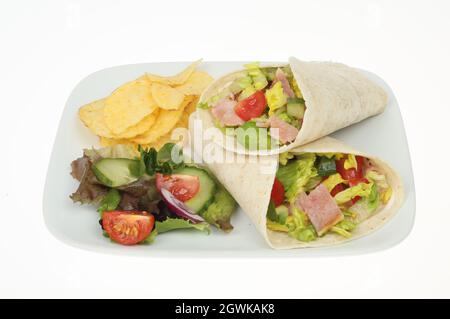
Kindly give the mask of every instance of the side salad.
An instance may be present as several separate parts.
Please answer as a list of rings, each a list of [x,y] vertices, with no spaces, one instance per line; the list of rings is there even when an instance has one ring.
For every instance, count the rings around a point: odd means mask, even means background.
[[[267,214],[267,228],[273,231],[282,232],[302,242],[309,242],[331,233],[335,233],[346,238],[350,238],[355,227],[373,214],[390,200],[392,193],[392,189],[388,183],[384,174],[367,158],[352,154],[330,153],[305,153],[301,154],[283,153],[280,157],[280,165],[277,171],[271,194],[271,199]]]
[[[275,144],[280,145],[289,144],[295,140],[302,125],[306,108],[304,99],[291,70],[290,66],[276,67],[260,67],[258,63],[246,64],[243,76],[236,79],[217,94],[204,103],[199,104],[198,108],[209,109],[214,117],[216,126],[223,129],[227,129],[227,134],[235,134],[239,143],[250,149],[257,147],[261,149],[271,147]],[[246,133],[248,129],[257,129],[263,128],[257,136],[258,144],[252,142]],[[232,128],[237,129],[233,132]]]
[[[86,149],[81,157],[72,162],[72,176],[80,182],[78,189],[70,197],[74,202],[95,205],[99,214],[100,225],[104,235],[119,244],[128,245],[143,243],[152,243],[159,234],[178,229],[192,229],[210,234],[210,224],[228,233],[233,229],[229,219],[236,208],[236,203],[232,197],[225,189],[206,169],[185,163],[181,148],[175,144],[167,143],[158,151],[153,148],[146,150],[128,145],[119,145],[98,149]]]

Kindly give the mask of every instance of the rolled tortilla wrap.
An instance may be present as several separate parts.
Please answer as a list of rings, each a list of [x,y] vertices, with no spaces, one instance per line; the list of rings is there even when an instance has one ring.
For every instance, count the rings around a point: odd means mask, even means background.
[[[276,175],[278,163],[278,156],[274,155],[266,156],[256,156],[233,154],[216,145],[216,151],[225,153],[229,156],[234,155],[235,163],[208,163],[209,168],[229,191],[252,221],[258,231],[273,249],[284,249],[329,246],[360,238],[378,229],[394,216],[402,204],[404,199],[403,185],[399,176],[387,163],[376,157],[358,151],[333,138],[326,137],[303,146],[295,148],[291,152],[296,154],[305,153],[342,153],[360,155],[368,158],[376,169],[385,176],[388,183],[392,189],[392,195],[387,204],[383,205],[356,226],[352,233],[352,238],[346,238],[330,232],[314,241],[308,242],[302,242],[289,236],[285,233],[268,230],[266,226],[266,215],[270,200],[272,186]]]
[[[239,144],[233,136],[223,136],[224,140],[220,144],[228,150],[243,154],[278,154],[328,135],[333,132],[383,112],[387,104],[387,94],[382,88],[364,75],[361,71],[343,64],[327,62],[305,62],[292,57],[288,60],[290,67],[305,101],[306,108],[302,125],[295,140],[291,143],[269,151],[251,151]],[[244,69],[226,75],[216,80],[205,90],[200,99],[201,103],[205,102],[226,88],[236,79],[242,77],[247,73]],[[199,115],[204,123],[205,128],[215,128],[215,120],[210,110],[200,110]],[[282,65],[264,65],[263,67],[284,66]]]

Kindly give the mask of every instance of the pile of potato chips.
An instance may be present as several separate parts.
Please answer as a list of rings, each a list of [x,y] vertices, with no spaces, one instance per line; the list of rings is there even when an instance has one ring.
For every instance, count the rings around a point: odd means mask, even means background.
[[[127,83],[119,87],[109,96],[103,99],[95,101],[80,108],[79,116],[82,121],[92,132],[100,137],[100,141],[103,146],[109,146],[119,144],[126,144],[141,145],[145,148],[152,147],[158,149],[166,143],[172,141],[172,131],[176,128],[187,128],[190,114],[195,111],[197,102],[202,92],[213,80],[209,74],[196,70],[201,61],[196,61],[180,73],[174,76],[167,77],[150,74],[146,74],[135,80]]]

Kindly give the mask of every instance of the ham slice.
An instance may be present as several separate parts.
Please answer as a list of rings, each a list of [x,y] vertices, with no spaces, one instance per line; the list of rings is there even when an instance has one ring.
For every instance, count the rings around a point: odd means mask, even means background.
[[[288,142],[292,142],[297,137],[299,130],[295,127],[283,121],[277,117],[275,116],[271,116],[269,120],[270,126],[270,135],[274,138],[280,140],[283,144]]]
[[[343,214],[332,196],[324,185],[322,183],[307,195],[303,192],[297,197],[296,203],[307,215],[319,236],[325,233],[329,229],[344,218]]]
[[[234,109],[237,103],[236,101],[231,99],[227,97],[227,98],[222,99],[212,108],[211,112],[222,125],[229,126],[237,126],[241,125],[246,122],[240,118],[235,112]]]
[[[295,97],[295,93],[294,92],[290,86],[288,79],[287,80],[286,76],[282,70],[283,69],[278,68],[275,74],[277,81],[281,82],[283,89],[284,93],[289,97]]]

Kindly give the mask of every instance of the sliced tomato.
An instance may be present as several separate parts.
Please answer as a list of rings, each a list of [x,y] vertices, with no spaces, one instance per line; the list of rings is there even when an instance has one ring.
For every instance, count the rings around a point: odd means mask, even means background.
[[[267,102],[264,93],[260,90],[254,93],[247,98],[241,101],[235,106],[234,111],[242,120],[247,121],[251,120],[252,118],[256,118],[262,115],[267,105]]]
[[[102,227],[108,234],[112,240],[120,244],[127,245],[133,245],[142,241],[150,235],[154,225],[154,216],[144,211],[108,211],[103,213],[102,220]]]
[[[285,190],[283,184],[276,178],[275,178],[271,193],[271,198],[275,205],[275,207],[277,207],[284,203]]]
[[[347,188],[345,184],[341,183],[337,185],[331,190],[330,194],[331,194],[332,197],[333,195],[333,197],[340,192],[346,189]]]
[[[158,173],[156,175],[156,186],[159,192],[163,188],[168,190],[170,192],[180,201],[184,202],[190,199],[195,196],[198,192],[200,188],[199,176],[183,175],[181,174],[165,175]]]
[[[336,168],[337,172],[341,175],[343,179],[347,180],[358,179],[363,177],[363,173],[364,157],[360,156],[355,156],[356,158],[357,164],[357,168],[355,168],[345,169],[344,164],[344,163],[347,158],[347,155],[343,158],[338,160],[336,160]]]
[[[367,179],[363,177],[364,178],[357,178],[349,180],[349,186],[352,187],[357,185],[361,183],[369,183],[369,179],[368,181]]]

